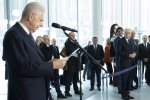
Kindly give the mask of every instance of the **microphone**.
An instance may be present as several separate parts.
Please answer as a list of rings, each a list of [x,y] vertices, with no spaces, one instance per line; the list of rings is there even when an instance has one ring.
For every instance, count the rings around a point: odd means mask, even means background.
[[[59,28],[63,30],[64,32],[66,30],[74,32],[79,32],[77,30],[64,26],[62,26],[56,23],[52,23],[52,27]]]

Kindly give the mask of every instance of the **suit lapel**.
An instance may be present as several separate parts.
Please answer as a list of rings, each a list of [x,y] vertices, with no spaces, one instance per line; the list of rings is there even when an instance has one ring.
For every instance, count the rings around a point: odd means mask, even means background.
[[[44,60],[45,60],[45,59],[42,53],[38,47],[37,47],[35,43],[34,45],[34,43],[31,39],[30,37],[19,24],[18,21],[16,24],[18,28],[19,29],[21,34],[23,34],[23,36],[24,36],[26,41],[33,47],[34,47],[34,48]]]

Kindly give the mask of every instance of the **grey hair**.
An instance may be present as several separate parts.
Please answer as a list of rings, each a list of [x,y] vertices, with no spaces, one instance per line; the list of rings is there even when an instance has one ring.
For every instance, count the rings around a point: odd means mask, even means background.
[[[110,44],[110,38],[107,38],[106,41],[107,44]]]
[[[22,13],[22,18],[26,18],[29,14],[30,13],[32,12],[38,15],[39,15],[39,12],[40,14],[42,10],[44,13],[45,9],[44,6],[40,4],[37,2],[31,2],[27,4],[24,9]]]
[[[42,36],[37,36],[37,38],[41,39],[43,42],[43,40]]]
[[[147,35],[144,35],[142,39],[144,39],[146,37],[147,39]]]
[[[134,30],[132,30],[132,33],[136,33],[136,31]]]
[[[44,41],[47,37],[50,37],[48,35],[44,35],[43,38]]]
[[[132,32],[131,28],[126,28],[125,27],[124,32],[126,32],[126,30],[130,30],[130,32]]]

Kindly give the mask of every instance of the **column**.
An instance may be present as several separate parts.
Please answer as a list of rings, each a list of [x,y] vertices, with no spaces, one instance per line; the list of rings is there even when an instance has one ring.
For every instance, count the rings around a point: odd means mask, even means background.
[[[92,0],[92,37],[98,37],[98,41],[99,39],[98,43],[101,44],[102,44],[102,0]]]

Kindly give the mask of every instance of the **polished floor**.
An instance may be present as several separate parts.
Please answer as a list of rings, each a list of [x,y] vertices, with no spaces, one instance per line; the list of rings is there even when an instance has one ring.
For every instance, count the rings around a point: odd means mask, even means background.
[[[84,95],[83,93],[82,100],[122,100],[121,97],[122,96],[117,93],[118,92],[116,87],[114,87],[111,85],[108,86],[108,95],[107,97],[106,86],[104,87],[104,91],[98,91],[96,87],[96,85],[94,91],[89,91],[90,85],[89,87],[90,81],[88,80],[85,81],[82,81],[82,88]],[[136,98],[133,100],[150,100],[150,86],[149,86],[145,83],[143,83],[141,88],[133,91],[131,91],[130,95],[134,97]],[[5,68],[4,66],[4,62],[1,61],[0,64],[1,64],[0,69],[1,69],[0,72],[0,100],[7,100],[7,82],[8,81],[4,80],[4,72]],[[74,96],[70,97],[66,98],[68,99],[62,99],[65,100],[80,100],[80,99],[79,95],[74,94],[74,90],[73,92],[72,87],[71,85],[71,89],[70,93]],[[52,92],[52,98],[53,96],[54,100],[63,100],[61,99],[57,99],[57,95],[54,88],[52,86],[51,94]],[[64,86],[61,86],[61,89],[64,94]],[[102,86],[101,89],[103,88]],[[79,84],[78,85],[79,87]]]

